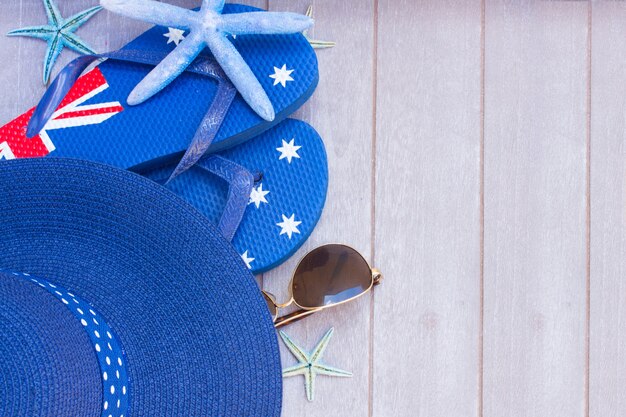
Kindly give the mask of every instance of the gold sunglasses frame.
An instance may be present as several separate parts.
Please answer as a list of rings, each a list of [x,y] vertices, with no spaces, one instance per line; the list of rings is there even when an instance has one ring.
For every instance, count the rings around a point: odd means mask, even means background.
[[[289,292],[289,299],[287,302],[280,304],[276,301],[276,297],[272,294],[262,289],[263,296],[274,305],[275,313],[270,312],[276,329],[300,320],[314,313],[330,307],[334,307],[354,300],[364,295],[372,290],[374,286],[379,285],[384,277],[378,269],[372,267],[366,259],[355,249],[347,245],[334,243],[322,245],[310,251],[301,258],[293,272],[288,286]],[[371,276],[371,281],[369,287],[358,295],[352,297],[342,301],[314,308],[301,306],[295,299],[293,295],[293,283],[296,272],[304,259],[316,250],[328,246],[340,246],[351,250],[358,255],[369,268]],[[300,309],[279,318],[279,310],[287,307],[294,304]]]

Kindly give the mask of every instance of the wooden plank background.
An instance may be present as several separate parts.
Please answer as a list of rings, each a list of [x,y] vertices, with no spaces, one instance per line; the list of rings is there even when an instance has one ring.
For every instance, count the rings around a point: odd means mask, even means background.
[[[359,250],[386,275],[383,285],[356,302],[323,312],[287,328],[288,334],[310,349],[331,325],[337,330],[324,357],[329,364],[354,372],[353,379],[318,378],[315,403],[307,403],[301,377],[284,380],[284,416],[367,416],[480,417],[625,416],[626,408],[626,320],[624,275],[626,270],[626,1],[440,0],[250,0],[245,3],[273,10],[305,11],[312,2],[317,20],[311,36],[338,42],[336,48],[319,51],[320,84],[313,98],[293,116],[311,123],[326,141],[331,180],[326,210],[310,241],[290,261],[259,278],[259,283],[282,299],[296,261],[309,249],[326,242],[346,242]],[[0,124],[34,105],[43,91],[40,70],[46,44],[33,39],[0,37]],[[146,29],[147,25],[102,12],[78,32],[99,51],[116,49]],[[40,0],[0,0],[0,33],[46,21]],[[65,16],[96,4],[97,0],[58,0]],[[197,6],[200,0],[167,0],[188,7]],[[283,348],[282,358],[286,367],[296,360]],[[63,52],[56,71],[74,55]]]
[[[486,5],[485,51],[484,220],[484,277],[483,390],[484,414],[491,416],[582,416],[585,412],[587,233],[586,217],[587,127],[587,52],[588,4],[581,2],[540,2],[525,4],[488,1]]]

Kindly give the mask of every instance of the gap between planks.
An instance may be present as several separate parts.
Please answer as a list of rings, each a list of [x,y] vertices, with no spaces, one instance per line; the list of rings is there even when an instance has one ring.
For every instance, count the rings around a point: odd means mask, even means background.
[[[590,333],[591,269],[591,86],[592,64],[592,1],[587,1],[587,81],[586,112],[586,180],[585,189],[586,211],[586,226],[585,230],[586,250],[586,255],[585,310],[585,325],[584,336],[585,362],[584,366],[585,370],[584,389],[584,411],[585,417],[589,417],[590,413]]]
[[[371,164],[371,211],[370,215],[371,227],[371,246],[370,259],[373,266],[377,265],[376,264],[376,171],[377,157],[376,159],[377,141],[377,107],[378,79],[377,75],[378,69],[378,18],[379,0],[373,0],[373,42],[372,75],[373,84],[372,93],[372,117]],[[374,385],[374,326],[375,296],[374,291],[370,291],[369,342],[369,369],[368,392],[368,416],[373,417]]]
[[[481,0],[481,8],[480,19],[481,23],[480,40],[480,116],[479,128],[480,130],[479,159],[480,157],[479,179],[480,183],[479,188],[479,219],[480,223],[479,230],[479,238],[480,242],[479,247],[480,254],[479,269],[479,295],[480,299],[479,303],[480,309],[479,314],[478,333],[478,385],[477,389],[478,393],[478,408],[477,413],[479,417],[483,417],[483,394],[484,374],[483,370],[484,364],[484,263],[484,255],[485,237],[484,228],[485,214],[484,205],[485,201],[484,197],[485,179],[484,171],[485,147],[485,44],[486,34],[485,11],[485,0]]]

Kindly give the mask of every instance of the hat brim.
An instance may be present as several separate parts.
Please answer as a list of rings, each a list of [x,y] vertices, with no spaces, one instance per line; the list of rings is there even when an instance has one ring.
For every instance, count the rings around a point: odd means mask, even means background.
[[[45,159],[8,161],[0,164],[0,267],[42,276],[77,293],[94,304],[117,332],[126,354],[132,391],[130,416],[280,416],[282,388],[280,360],[276,337],[269,313],[255,282],[238,255],[207,219],[188,204],[161,186],[133,173],[86,161],[49,158]]]

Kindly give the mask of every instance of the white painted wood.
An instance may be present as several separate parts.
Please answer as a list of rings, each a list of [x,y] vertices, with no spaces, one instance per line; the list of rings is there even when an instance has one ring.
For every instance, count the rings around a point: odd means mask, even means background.
[[[374,296],[373,357],[373,416],[419,416],[428,417],[477,416],[479,408],[480,236],[480,167],[481,5],[479,1],[413,1],[381,0],[379,4],[378,27],[378,62],[376,172],[376,223],[375,260],[387,277]]]
[[[484,253],[484,417],[529,416],[585,416],[586,240],[586,150],[587,2],[518,2],[490,0],[486,2],[485,134]]]
[[[590,346],[586,345],[587,229],[587,83],[588,1],[485,0],[484,213],[484,292],[481,298],[481,5],[479,0],[414,1],[410,0],[312,0],[317,20],[311,36],[338,41],[337,48],[319,51],[320,84],[314,96],[295,116],[312,124],[326,140],[331,178],[327,206],[317,229],[299,254],[262,278],[263,285],[283,300],[294,265],[307,250],[326,242],[345,242],[355,247],[382,269],[387,278],[374,294],[285,328],[292,337],[310,349],[331,325],[337,329],[325,356],[328,363],[354,372],[352,380],[319,377],[315,402],[307,403],[301,377],[285,380],[283,416],[469,416],[502,417],[586,416],[585,378],[589,377],[589,417],[626,415],[626,343],[623,336],[626,317],[623,307],[626,236],[625,151],[626,111],[626,3],[614,1],[593,1],[591,105]],[[0,0],[0,125],[34,105],[44,91],[41,78],[45,42],[3,36],[11,29],[46,22],[41,0]],[[99,51],[117,49],[146,29],[148,25],[102,11],[77,32]],[[310,0],[249,0],[244,3],[277,10],[304,12]],[[58,1],[65,16],[97,4],[97,0]],[[64,51],[52,74],[76,55],[70,51]],[[188,7],[197,6],[200,0],[165,0]],[[281,356],[285,366],[296,362],[284,348]]]
[[[287,286],[298,260],[309,250],[323,243],[339,242],[351,245],[369,259],[371,251],[371,150],[373,123],[373,30],[374,18],[373,1],[359,1],[358,6],[351,2],[339,2],[332,0],[270,0],[269,9],[275,11],[290,11],[304,13],[311,2],[317,22],[310,35],[321,39],[338,41],[336,48],[318,51],[320,83],[312,98],[293,116],[309,123],[319,132],[325,143],[328,156],[330,181],[326,206],[319,224],[310,239],[299,252],[282,266],[264,275],[264,287],[283,299],[287,298]],[[364,297],[360,300],[317,314],[284,329],[288,334],[311,350],[327,329],[334,326],[335,333],[324,356],[328,364],[350,371],[355,375],[350,379],[318,377],[315,402],[307,403],[302,376],[284,379],[283,416],[368,416],[370,352],[370,297]],[[284,367],[297,363],[292,355],[282,346],[282,358]]]
[[[0,62],[6,63],[4,65],[0,66],[0,78],[2,81],[2,93],[0,96],[0,124],[4,121],[10,120],[10,116],[18,113],[19,109],[20,97],[24,95],[23,91],[24,89],[23,85],[27,83],[29,90],[32,83],[24,80],[21,69],[27,61],[29,57],[23,57],[20,40],[16,37],[14,41],[9,41],[8,38],[0,39]],[[0,13],[0,36],[12,29],[23,26],[22,1],[14,1],[2,6],[2,13]],[[6,65],[7,63],[14,63],[11,65]],[[6,88],[10,85],[13,88]],[[41,74],[38,79],[41,80]]]
[[[626,2],[595,2],[593,6],[592,57],[591,178],[591,254],[590,353],[590,417],[614,417],[626,415],[626,311],[623,307],[626,293],[626,150],[624,145],[626,140],[626,43]]]

